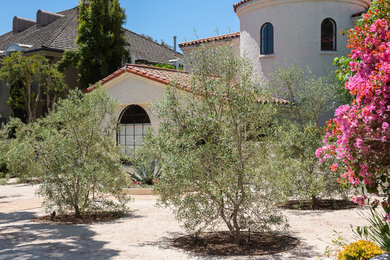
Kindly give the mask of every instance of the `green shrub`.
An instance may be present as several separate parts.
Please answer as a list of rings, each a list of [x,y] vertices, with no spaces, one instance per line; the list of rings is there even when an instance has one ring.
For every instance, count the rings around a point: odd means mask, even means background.
[[[103,211],[125,210],[128,197],[122,190],[128,186],[128,178],[122,169],[120,161],[120,152],[113,138],[116,128],[115,120],[113,116],[117,104],[102,90],[98,88],[89,94],[83,94],[79,91],[71,91],[67,99],[60,100],[53,110],[45,117],[27,125],[20,124],[16,131],[16,138],[12,140],[8,156],[9,170],[21,175],[28,174],[28,177],[38,177],[42,183],[39,189],[39,194],[45,198],[45,205],[50,211],[54,208],[60,212],[73,211],[77,217],[92,211]]]
[[[273,123],[275,126],[275,138],[273,143],[267,147],[271,162],[270,169],[278,177],[281,196],[311,201],[314,205],[318,198],[325,197],[343,195],[343,191],[340,185],[338,184],[336,175],[330,172],[328,165],[321,164],[315,154],[316,149],[323,145],[322,127],[319,125],[324,124],[323,119],[330,115],[334,105],[332,100],[334,87],[329,79],[325,78],[317,78],[309,72],[305,72],[296,65],[292,65],[286,68],[279,68],[269,83],[269,88],[274,91],[274,95],[283,97],[293,102],[291,106],[277,106],[278,118]]]

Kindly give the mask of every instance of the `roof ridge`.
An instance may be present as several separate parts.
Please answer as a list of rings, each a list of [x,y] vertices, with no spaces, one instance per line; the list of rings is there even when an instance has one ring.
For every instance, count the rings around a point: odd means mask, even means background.
[[[58,38],[71,22],[74,18],[76,15],[77,17],[77,13],[75,13],[70,20],[69,18],[65,26],[62,27],[62,28],[55,37],[52,38],[50,44],[49,42],[48,46],[52,46],[50,45]],[[68,11],[76,8],[72,8],[68,10],[65,11]],[[64,17],[66,17],[65,15]]]
[[[144,69],[152,69],[168,71],[177,73],[182,71],[177,71],[175,70],[158,68],[150,66],[144,65],[131,64],[127,64],[116,71],[112,73],[103,79],[92,85],[83,91],[84,94],[89,93],[96,89],[98,85],[103,85],[125,73],[131,73],[138,76],[166,85],[170,85],[176,88],[190,93],[194,93],[191,89],[190,81],[186,82],[180,81],[176,82],[173,77],[167,74],[163,74],[153,73]],[[260,97],[256,99],[258,103],[264,103],[264,104],[272,102],[276,104],[287,104],[291,103],[286,99],[273,97],[266,99]],[[209,76],[214,77],[213,74]]]
[[[180,43],[179,42],[179,47],[193,45],[207,42],[211,42],[216,41],[229,39],[233,38],[240,37],[240,32],[233,32],[235,33],[231,33],[220,35],[204,38],[199,39],[191,41]]]
[[[65,10],[57,12],[54,13],[61,14],[67,12],[73,9],[77,9],[78,7],[79,6],[75,6],[75,7]]]
[[[103,85],[115,78],[116,78],[124,73],[131,73],[163,84],[168,85],[175,82],[171,79],[166,75],[155,73],[145,70],[146,69],[152,69],[172,72],[177,73],[182,73],[187,75],[190,73],[186,72],[161,68],[151,66],[134,64],[127,64],[96,83],[92,85],[83,91],[83,93],[89,93],[95,89],[99,84]],[[178,81],[175,85],[176,88],[184,90],[189,92],[188,86]]]
[[[153,40],[148,38],[141,34],[139,34],[130,30],[126,28],[122,27],[125,30],[136,35],[145,39],[160,46],[165,48],[175,53],[182,55],[182,54],[176,51]]]
[[[189,74],[189,72],[188,71],[184,71],[172,69],[166,68],[157,67],[148,65],[140,64],[133,64],[127,63],[126,66],[138,67],[143,68],[148,68],[158,70],[164,71],[177,72],[185,74]]]
[[[239,6],[252,0],[243,0],[237,3],[233,4],[234,11],[236,12]]]

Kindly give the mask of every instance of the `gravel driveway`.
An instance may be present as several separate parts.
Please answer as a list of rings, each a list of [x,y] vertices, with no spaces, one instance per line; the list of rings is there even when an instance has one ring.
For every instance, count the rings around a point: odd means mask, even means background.
[[[185,233],[168,210],[155,207],[156,198],[150,195],[140,196],[134,196],[134,201],[130,203],[131,213],[128,217],[105,223],[78,225],[52,225],[36,223],[30,220],[34,217],[45,214],[41,204],[42,200],[34,195],[37,186],[19,185],[0,186],[0,259],[68,259],[72,260],[85,259],[148,259],[154,260],[161,259],[227,259],[227,257],[206,257],[189,254],[171,247],[171,239]],[[288,210],[284,211],[291,225],[290,232],[302,242],[298,248],[282,254],[262,257],[232,257],[228,259],[318,259],[324,252],[326,247],[331,240],[335,230],[341,232],[345,238],[352,240],[351,224],[356,225],[361,223],[361,219],[358,213],[362,209],[350,209],[352,210],[328,211],[302,211]]]

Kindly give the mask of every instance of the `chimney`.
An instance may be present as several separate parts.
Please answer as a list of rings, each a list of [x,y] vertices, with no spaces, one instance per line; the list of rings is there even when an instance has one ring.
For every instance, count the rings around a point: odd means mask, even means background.
[[[13,19],[13,33],[16,34],[21,32],[27,29],[36,24],[36,22],[32,20],[24,18],[22,18],[15,16]]]
[[[175,36],[173,37],[174,45],[174,50],[176,53],[177,49],[177,36]]]
[[[41,10],[38,10],[37,13],[36,18],[37,16],[37,24],[40,26],[44,27],[60,18],[64,17],[65,16],[55,13],[53,13]]]

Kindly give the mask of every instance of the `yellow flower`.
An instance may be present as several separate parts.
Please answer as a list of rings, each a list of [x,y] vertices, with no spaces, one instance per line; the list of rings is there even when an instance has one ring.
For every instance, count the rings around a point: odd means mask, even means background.
[[[352,243],[344,248],[342,252],[340,252],[338,256],[338,260],[366,260],[381,254],[386,253],[380,249],[375,243],[368,241],[363,240],[359,240],[359,241]]]

